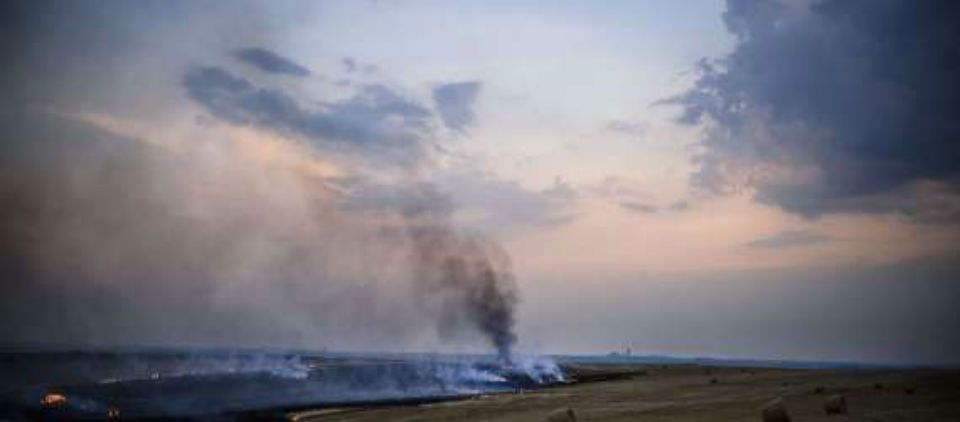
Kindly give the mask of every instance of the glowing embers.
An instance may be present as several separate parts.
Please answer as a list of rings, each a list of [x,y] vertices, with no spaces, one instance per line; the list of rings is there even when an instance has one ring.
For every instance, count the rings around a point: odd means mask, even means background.
[[[58,393],[52,393],[52,392],[44,395],[41,401],[41,405],[43,408],[50,409],[60,408],[65,406],[67,402],[67,399],[65,395]]]

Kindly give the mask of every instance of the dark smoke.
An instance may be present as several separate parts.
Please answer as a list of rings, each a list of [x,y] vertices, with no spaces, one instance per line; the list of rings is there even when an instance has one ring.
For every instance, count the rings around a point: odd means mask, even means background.
[[[224,46],[210,41],[234,30],[231,12],[195,29],[213,38],[164,31],[196,13],[187,7],[154,8],[116,3],[43,3],[2,6],[0,83],[8,94],[0,100],[0,342],[81,345],[258,346],[398,350],[433,348],[442,342],[477,342],[477,333],[488,338],[504,356],[516,340],[512,330],[515,296],[507,258],[491,243],[458,231],[452,222],[453,202],[429,183],[435,129],[443,118],[421,100],[373,80],[342,96],[304,97],[323,81],[289,77],[304,73],[298,60],[263,51],[237,58],[237,48],[272,45],[251,34],[250,44]],[[257,13],[244,13],[242,31],[253,32]],[[212,63],[193,63],[201,53]],[[458,111],[470,114],[465,102]]]
[[[260,163],[239,152],[230,143],[202,142],[177,154],[52,116],[28,118],[20,116],[20,124],[8,117],[8,152],[3,163],[1,247],[4,254],[0,328],[4,341],[79,344],[163,344],[315,347],[325,345],[379,349],[412,346],[403,342],[422,335],[425,327],[436,326],[441,339],[462,339],[467,331],[481,332],[505,359],[516,340],[513,327],[516,298],[508,257],[494,243],[459,231],[450,223],[451,201],[426,183],[406,183],[370,188],[303,173],[298,166],[277,162]]]
[[[513,329],[514,321],[514,310],[517,300],[513,285],[513,278],[508,258],[497,246],[479,237],[460,236],[449,227],[434,225],[426,227],[415,227],[412,231],[416,276],[424,290],[452,301],[454,309],[446,311],[447,321],[464,318],[483,332],[496,349],[500,359],[506,361],[511,359],[513,346],[517,339]]]

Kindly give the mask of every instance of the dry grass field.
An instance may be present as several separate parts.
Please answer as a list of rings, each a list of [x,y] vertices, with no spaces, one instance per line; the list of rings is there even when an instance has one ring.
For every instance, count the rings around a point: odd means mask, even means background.
[[[291,413],[286,418],[297,421],[410,421],[527,421],[570,420],[565,411],[571,408],[577,421],[653,421],[657,422],[730,421],[762,421],[761,408],[770,401],[781,396],[792,421],[845,421],[912,422],[960,421],[960,370],[807,370],[728,368],[707,368],[691,365],[588,365],[569,368],[582,382],[564,386],[514,394],[494,394],[459,401],[404,407],[332,409]],[[826,397],[841,393],[846,399],[848,413],[827,416],[824,407]]]

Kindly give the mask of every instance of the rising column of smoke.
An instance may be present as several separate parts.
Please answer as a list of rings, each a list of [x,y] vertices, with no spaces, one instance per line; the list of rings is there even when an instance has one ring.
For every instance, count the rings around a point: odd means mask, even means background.
[[[307,172],[312,158],[291,153],[275,160],[259,155],[262,143],[193,142],[177,153],[129,139],[119,139],[86,125],[48,116],[16,125],[32,136],[15,139],[24,152],[9,155],[2,168],[7,176],[1,186],[0,250],[4,250],[4,280],[0,285],[0,331],[6,341],[105,344],[183,344],[314,347],[320,345],[379,348],[416,338],[432,324],[451,335],[476,330],[486,336],[502,359],[508,359],[516,339],[513,329],[516,295],[508,258],[493,242],[457,231],[447,213],[410,215],[389,206],[383,214],[343,209],[353,192],[328,190],[325,177]],[[413,208],[429,208],[430,199],[404,193],[401,183],[373,194],[378,199],[402,197]],[[391,226],[399,236],[377,235]]]
[[[453,309],[445,314],[461,315],[482,332],[496,349],[498,358],[503,361],[511,361],[512,349],[517,339],[514,330],[514,310],[517,300],[513,277],[507,257],[496,245],[479,237],[459,234],[450,227],[437,223],[412,227],[410,233],[413,244],[414,274],[422,289],[433,294],[452,298]]]

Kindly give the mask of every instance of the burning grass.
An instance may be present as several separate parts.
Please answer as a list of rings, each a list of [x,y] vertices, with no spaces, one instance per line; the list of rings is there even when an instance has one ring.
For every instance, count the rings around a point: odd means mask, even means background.
[[[87,380],[57,384],[45,383],[14,388],[8,393],[0,395],[0,418],[21,414],[42,415],[56,413],[56,418],[119,419],[122,410],[123,419],[189,417],[200,415],[273,414],[290,410],[340,406],[405,405],[457,399],[483,394],[529,390],[564,381],[564,375],[558,366],[549,359],[517,357],[509,361],[476,357],[411,356],[404,357],[312,356],[293,359],[290,355],[279,355],[274,358],[229,357],[249,365],[205,365],[214,358],[181,357],[186,361],[172,364],[169,355],[158,360],[142,356],[136,371],[124,375],[120,369],[100,370]]]

